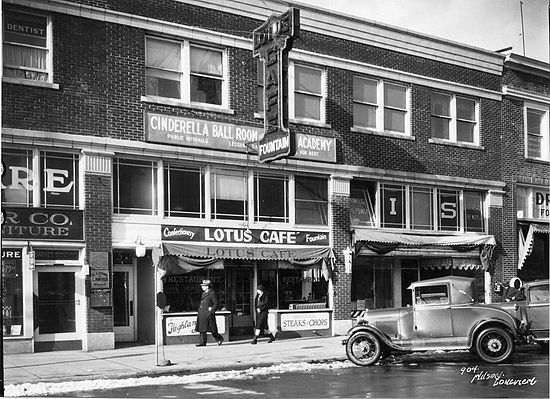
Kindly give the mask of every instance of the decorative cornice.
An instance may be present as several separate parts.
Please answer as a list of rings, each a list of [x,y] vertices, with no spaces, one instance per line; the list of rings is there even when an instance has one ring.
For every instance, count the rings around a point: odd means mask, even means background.
[[[549,105],[550,103],[550,96],[537,93],[529,92],[513,87],[512,87],[506,85],[502,87],[502,94],[511,98],[519,99],[524,101],[528,101],[546,104]]]

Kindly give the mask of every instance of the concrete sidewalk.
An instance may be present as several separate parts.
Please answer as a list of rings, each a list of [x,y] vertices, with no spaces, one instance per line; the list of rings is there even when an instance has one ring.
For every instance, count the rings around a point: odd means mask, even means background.
[[[249,340],[245,341],[225,342],[220,347],[210,341],[206,347],[197,347],[191,344],[171,345],[158,348],[158,354],[154,345],[135,346],[110,350],[89,352],[79,351],[59,351],[28,354],[16,354],[4,355],[4,386],[25,383],[73,381],[89,379],[123,378],[172,374],[193,374],[199,372],[246,369],[252,367],[273,365],[282,363],[339,360],[346,359],[345,349],[341,344],[343,336],[277,340],[272,344],[267,344],[267,338],[260,339],[257,345],[251,345]],[[171,365],[159,366],[164,359],[170,360]]]

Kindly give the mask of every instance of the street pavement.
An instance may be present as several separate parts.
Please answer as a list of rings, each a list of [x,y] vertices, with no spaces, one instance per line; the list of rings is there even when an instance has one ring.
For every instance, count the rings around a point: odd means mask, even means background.
[[[192,344],[169,345],[156,347],[155,345],[130,346],[116,349],[89,352],[81,351],[60,351],[4,355],[4,386],[28,383],[73,381],[95,379],[113,379],[174,374],[193,374],[201,372],[229,370],[240,370],[252,367],[270,366],[284,363],[341,360],[346,359],[345,348],[341,344],[343,336],[277,340],[271,344],[267,344],[267,338],[261,338],[256,345],[251,345],[250,340],[244,341],[225,342],[220,346],[210,341],[206,347],[197,347]],[[162,365],[169,360],[170,365]]]

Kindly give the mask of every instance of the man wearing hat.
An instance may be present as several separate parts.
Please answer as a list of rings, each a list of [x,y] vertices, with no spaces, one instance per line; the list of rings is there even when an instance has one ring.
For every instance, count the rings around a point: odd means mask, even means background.
[[[200,338],[199,343],[195,346],[206,346],[207,338],[207,332],[211,332],[213,337],[217,340],[218,346],[222,344],[223,338],[218,332],[215,316],[215,312],[218,307],[218,300],[216,295],[212,288],[211,280],[203,280],[201,284],[200,284],[203,291],[200,304],[198,310],[196,327],[196,331],[200,333]]]
[[[270,331],[268,325],[268,321],[269,299],[268,294],[265,287],[260,284],[257,288],[257,293],[255,299],[256,316],[255,335],[253,340],[250,344],[257,344],[257,340],[259,336],[262,331],[269,337],[268,343],[272,343],[275,339],[275,337]]]

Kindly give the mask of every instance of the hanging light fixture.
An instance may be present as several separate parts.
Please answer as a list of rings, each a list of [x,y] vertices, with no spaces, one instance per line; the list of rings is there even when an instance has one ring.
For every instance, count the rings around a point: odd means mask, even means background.
[[[146,248],[142,241],[142,237],[139,234],[135,242],[136,243],[136,247],[135,250],[136,256],[140,258],[145,256],[146,252]]]

